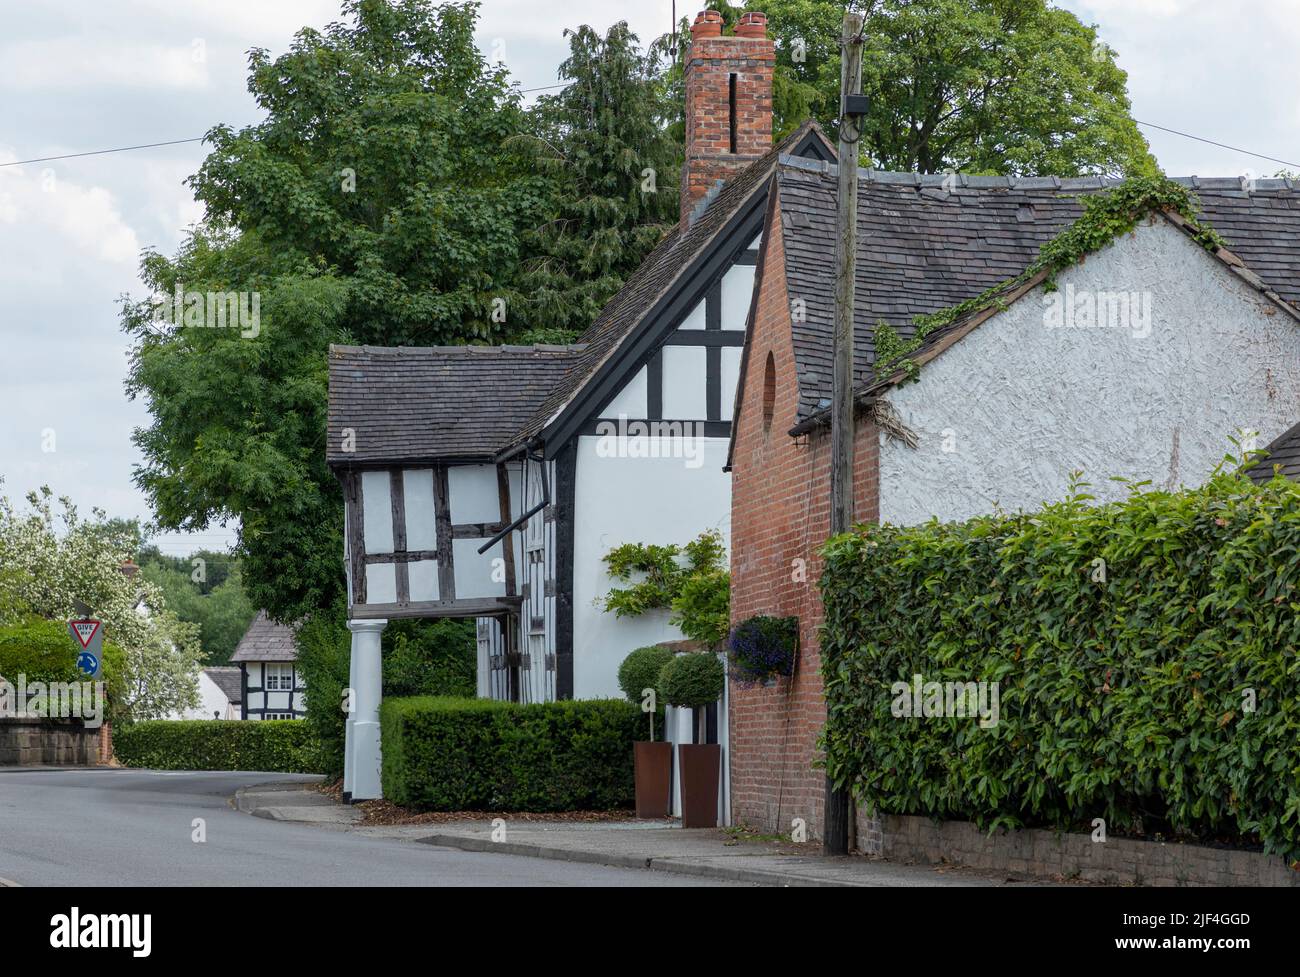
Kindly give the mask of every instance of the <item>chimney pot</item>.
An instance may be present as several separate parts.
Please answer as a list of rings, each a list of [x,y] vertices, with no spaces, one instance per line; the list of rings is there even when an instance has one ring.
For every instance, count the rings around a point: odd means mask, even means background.
[[[710,10],[698,12],[696,20],[691,29],[692,38],[709,37],[717,37],[721,36],[723,20],[721,12]]]
[[[765,38],[767,34],[767,19],[765,13],[756,11],[743,13],[735,30],[735,36],[751,38]]]

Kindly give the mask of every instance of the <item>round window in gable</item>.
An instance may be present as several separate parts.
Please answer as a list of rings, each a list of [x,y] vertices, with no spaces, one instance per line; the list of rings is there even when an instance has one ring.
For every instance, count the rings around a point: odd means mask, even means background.
[[[766,359],[763,394],[763,422],[765,431],[770,430],[774,414],[776,390],[776,374],[773,354],[770,350]]]

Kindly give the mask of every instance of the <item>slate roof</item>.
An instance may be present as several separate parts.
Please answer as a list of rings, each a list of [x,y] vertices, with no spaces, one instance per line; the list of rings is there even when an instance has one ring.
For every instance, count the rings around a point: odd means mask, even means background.
[[[949,308],[1021,273],[1037,256],[1042,245],[1059,234],[1082,213],[1077,197],[1115,183],[1094,177],[1074,179],[924,176],[866,171],[860,172],[855,321],[855,373],[861,384],[871,384],[875,326],[883,319],[907,339],[914,332],[912,317]],[[786,156],[774,176],[780,198],[788,291],[791,299],[804,298],[807,320],[792,326],[800,392],[799,417],[802,423],[828,406],[831,393],[834,228],[837,167]],[[1250,269],[1233,269],[1280,301],[1300,305],[1300,191],[1291,180],[1259,180],[1248,194],[1238,179],[1184,180],[1199,196],[1202,214]],[[931,346],[969,322],[956,322],[928,339]]]
[[[585,350],[583,346],[477,346],[406,348],[331,345],[329,353],[329,392],[327,462],[334,467],[375,462],[427,461],[437,458],[490,457],[506,445]],[[344,431],[352,428],[355,451],[347,452]]]
[[[1285,477],[1295,481],[1300,481],[1300,424],[1299,422],[1267,446],[1267,457],[1260,459],[1248,471],[1249,478],[1259,483],[1267,482],[1273,477],[1275,469],[1280,466],[1281,472]]]
[[[772,173],[781,158],[811,134],[825,138],[817,124],[809,121],[721,187],[702,213],[686,230],[678,224],[636,269],[580,339],[587,349],[518,431],[511,443],[521,443],[541,433],[617,352],[625,340],[636,335],[643,320],[706,250],[735,214],[758,194],[766,194]],[[834,156],[828,141],[825,150]]]
[[[255,617],[231,656],[230,662],[262,661],[291,662],[296,660],[297,652],[292,628],[269,620],[265,610],[261,610]]]
[[[234,667],[210,667],[203,670],[221,690],[229,702],[239,705],[242,696],[240,668]]]

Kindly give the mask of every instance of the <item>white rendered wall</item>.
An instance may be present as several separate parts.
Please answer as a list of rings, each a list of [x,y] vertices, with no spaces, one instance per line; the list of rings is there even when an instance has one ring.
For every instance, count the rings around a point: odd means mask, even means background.
[[[222,690],[206,672],[200,670],[198,674],[198,686],[199,704],[197,708],[169,713],[165,718],[171,720],[190,720],[239,719],[239,707],[231,704]]]
[[[641,646],[683,638],[679,630],[668,623],[668,611],[653,612],[637,617],[618,618],[595,605],[616,584],[605,572],[604,555],[622,543],[684,544],[708,529],[719,529],[730,543],[730,475],[721,470],[726,460],[727,440],[703,437],[698,467],[688,467],[683,458],[600,457],[596,451],[601,439],[593,435],[579,438],[576,470],[573,605],[574,698],[620,697],[616,671],[627,653]],[[656,441],[662,455],[670,452],[672,439],[646,439]]]
[[[1150,293],[1150,335],[1140,336],[1141,328],[1048,328],[1044,320],[1050,298],[1040,287],[990,319],[921,369],[919,381],[887,394],[902,421],[921,438],[918,450],[882,434],[880,461],[880,519],[894,524],[914,524],[931,518],[959,520],[990,511],[1028,509],[1065,494],[1071,470],[1082,469],[1094,495],[1104,501],[1125,497],[1126,489],[1109,476],[1150,479],[1158,488],[1199,485],[1230,448],[1228,437],[1244,428],[1258,431],[1260,448],[1300,420],[1300,326],[1163,219],[1142,226],[1058,277],[1060,301],[1068,289]]]

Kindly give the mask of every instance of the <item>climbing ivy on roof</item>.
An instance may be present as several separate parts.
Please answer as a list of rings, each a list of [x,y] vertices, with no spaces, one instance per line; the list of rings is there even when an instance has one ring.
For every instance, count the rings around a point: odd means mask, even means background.
[[[1005,294],[1046,271],[1046,290],[1054,290],[1056,276],[1123,234],[1131,232],[1146,215],[1158,211],[1178,213],[1187,223],[1191,238],[1210,253],[1227,245],[1214,229],[1198,220],[1199,203],[1186,186],[1162,176],[1131,178],[1104,191],[1079,197],[1083,212],[1073,224],[1042,246],[1038,257],[1023,272],[963,302],[931,314],[914,316],[915,333],[905,341],[892,326],[882,320],[875,327],[875,373],[878,380],[902,372],[901,384],[917,380],[920,368],[911,357],[933,333],[967,316],[992,308],[1006,308]]]

